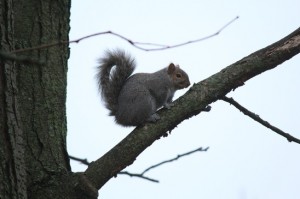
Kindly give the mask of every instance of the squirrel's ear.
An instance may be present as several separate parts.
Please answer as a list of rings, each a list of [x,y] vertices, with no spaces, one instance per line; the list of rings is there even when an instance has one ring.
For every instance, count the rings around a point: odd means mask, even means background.
[[[170,74],[174,73],[175,69],[176,71],[176,67],[173,63],[169,63],[171,64],[168,66],[168,74]]]

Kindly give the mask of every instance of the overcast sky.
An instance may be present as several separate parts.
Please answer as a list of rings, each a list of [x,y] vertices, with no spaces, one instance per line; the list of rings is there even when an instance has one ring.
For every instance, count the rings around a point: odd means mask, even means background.
[[[86,1],[72,1],[70,40],[94,33],[111,30],[135,41],[157,43],[170,45],[203,37],[214,33],[233,18],[241,17],[228,27],[219,35],[202,42],[164,51],[146,52],[137,49],[121,39],[108,34],[88,39],[76,44],[71,44],[71,55],[69,61],[67,107],[68,129],[68,154],[93,161],[100,157],[131,132],[133,128],[126,128],[116,125],[101,101],[96,85],[95,75],[98,58],[102,56],[106,49],[122,48],[136,58],[137,64],[136,72],[153,72],[165,67],[171,62],[178,64],[188,73],[192,84],[209,77],[225,67],[262,48],[267,46],[289,34],[300,26],[300,1],[296,0],[275,1],[265,0],[239,1],[235,0],[219,1],[210,1],[188,0],[184,1],[164,0],[143,0],[109,1],[90,0]],[[157,141],[140,155],[133,164],[124,170],[137,173],[154,164],[199,147],[210,147],[207,152],[199,152],[150,171],[147,176],[158,179],[160,183],[154,183],[144,180],[123,175],[110,180],[99,192],[99,198],[105,199],[118,198],[136,198],[151,199],[155,198],[224,199],[300,199],[300,145],[292,143],[247,117],[232,106],[222,101],[211,104],[212,110],[208,113],[202,113],[183,122],[175,128],[170,136]],[[284,131],[300,138],[300,96],[299,92],[300,82],[300,56],[298,55],[276,68],[247,81],[245,85],[228,94],[241,104]],[[83,171],[87,168],[81,164],[71,161],[73,171]],[[185,93],[188,89],[176,93],[175,98]]]

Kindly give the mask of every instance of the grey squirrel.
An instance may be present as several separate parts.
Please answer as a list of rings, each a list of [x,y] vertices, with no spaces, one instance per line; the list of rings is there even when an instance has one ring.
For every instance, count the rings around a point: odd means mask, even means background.
[[[172,105],[172,99],[176,90],[187,88],[190,84],[188,74],[172,63],[167,67],[153,73],[137,73],[133,75],[132,74],[136,66],[135,60],[132,57],[121,50],[118,49],[113,51],[107,51],[104,57],[99,60],[99,63],[97,77],[99,89],[103,100],[104,100],[106,108],[110,110],[110,115],[115,117],[115,121],[119,124],[125,126],[138,126],[146,122],[155,122],[160,119],[159,115],[155,113],[157,109],[163,106],[169,109]]]

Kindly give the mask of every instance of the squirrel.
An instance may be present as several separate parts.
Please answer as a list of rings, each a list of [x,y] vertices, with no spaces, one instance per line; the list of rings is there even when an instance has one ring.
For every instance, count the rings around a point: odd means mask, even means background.
[[[158,108],[163,107],[170,109],[172,105],[172,99],[176,90],[187,88],[190,84],[188,74],[172,63],[167,67],[153,73],[137,73],[133,75],[132,74],[136,66],[135,60],[129,55],[122,50],[118,49],[111,51],[106,51],[105,56],[99,59],[99,64],[96,77],[98,82],[99,90],[106,107],[110,112],[110,116],[115,116],[115,122],[123,126],[138,126],[147,122],[155,122],[161,118],[156,112]]]

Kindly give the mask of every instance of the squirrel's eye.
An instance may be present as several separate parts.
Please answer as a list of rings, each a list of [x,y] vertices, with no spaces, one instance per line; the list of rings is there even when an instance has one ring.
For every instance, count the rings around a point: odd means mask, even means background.
[[[177,78],[181,78],[183,76],[179,73],[177,73],[176,76]]]

